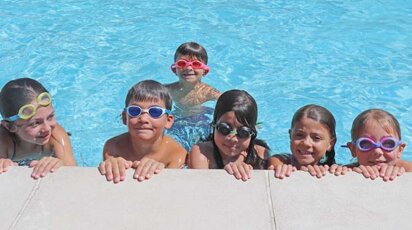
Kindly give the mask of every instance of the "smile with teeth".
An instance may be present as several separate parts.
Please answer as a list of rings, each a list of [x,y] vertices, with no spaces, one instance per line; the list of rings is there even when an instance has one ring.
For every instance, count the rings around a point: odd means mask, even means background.
[[[299,153],[302,155],[312,155],[312,152],[299,150]]]

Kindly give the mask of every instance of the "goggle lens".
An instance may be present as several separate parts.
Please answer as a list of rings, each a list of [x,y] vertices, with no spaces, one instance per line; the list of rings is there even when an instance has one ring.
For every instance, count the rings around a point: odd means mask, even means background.
[[[380,141],[376,142],[371,139],[367,137],[363,137],[358,139],[355,143],[358,149],[362,151],[367,152],[375,148],[380,148],[384,150],[389,152],[392,151],[402,143],[401,141],[393,137],[383,137]]]
[[[205,67],[205,66],[202,62],[197,60],[189,61],[181,59],[182,60],[178,60],[175,64],[176,67],[181,69],[186,68],[186,67],[191,65],[193,67],[191,68],[197,69],[201,69]]]
[[[236,130],[232,130],[232,128],[226,123],[220,123],[216,125],[216,130],[223,135],[226,136],[230,134],[235,134],[238,138],[245,139],[243,138],[248,138],[254,135],[254,131],[251,129],[245,126],[242,127]]]
[[[141,107],[137,106],[128,106],[125,110],[130,117],[137,117],[141,115],[144,112],[148,113],[150,117],[154,118],[155,119],[160,118],[164,113],[170,114],[170,110],[164,109],[160,107],[151,107],[148,109],[142,109]]]

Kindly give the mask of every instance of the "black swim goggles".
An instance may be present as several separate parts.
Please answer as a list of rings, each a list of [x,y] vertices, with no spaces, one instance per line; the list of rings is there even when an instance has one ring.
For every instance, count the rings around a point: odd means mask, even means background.
[[[232,129],[232,128],[228,123],[222,122],[223,123],[213,124],[212,127],[214,128],[221,134],[225,136],[229,135],[235,135],[239,138],[243,139],[251,137],[256,135],[256,134],[251,128],[244,126],[241,127],[237,129]]]
[[[171,111],[167,109],[162,108],[158,106],[154,106],[147,109],[143,109],[140,107],[136,105],[131,105],[127,107],[123,110],[131,117],[137,117],[141,115],[143,113],[148,113],[150,117],[156,119],[160,118],[163,114],[167,114],[167,115],[171,114]]]

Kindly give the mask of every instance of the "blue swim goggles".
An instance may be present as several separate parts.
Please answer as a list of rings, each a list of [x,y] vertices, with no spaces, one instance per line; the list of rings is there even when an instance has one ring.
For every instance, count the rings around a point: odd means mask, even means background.
[[[131,105],[127,107],[123,110],[131,117],[137,117],[141,115],[143,113],[148,113],[151,118],[157,119],[161,117],[164,114],[170,115],[171,113],[171,111],[167,109],[162,108],[158,106],[154,106],[147,109],[143,109],[140,107],[136,105]]]

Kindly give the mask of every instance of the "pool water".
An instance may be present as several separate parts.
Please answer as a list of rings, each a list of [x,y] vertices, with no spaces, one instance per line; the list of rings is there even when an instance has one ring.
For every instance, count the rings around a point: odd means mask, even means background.
[[[96,166],[101,160],[103,144],[109,138],[126,131],[119,117],[128,90],[133,84],[145,79],[153,79],[166,84],[178,79],[169,69],[176,48],[183,42],[196,41],[205,47],[209,56],[210,73],[203,80],[221,91],[237,88],[246,90],[254,96],[259,106],[259,120],[263,122],[258,137],[267,141],[273,152],[289,152],[288,131],[293,113],[300,107],[309,103],[315,103],[326,107],[335,115],[337,122],[337,163],[348,163],[351,159],[349,150],[338,147],[350,140],[351,121],[362,111],[374,107],[382,108],[394,114],[400,121],[403,141],[412,145],[412,1],[403,0],[387,1],[303,1],[270,0],[240,1],[170,1],[80,1],[76,0],[48,1],[5,0],[0,2],[0,86],[13,78],[28,76],[41,81],[52,93],[58,121],[72,134],[72,142],[77,162],[83,166]],[[407,145],[402,159],[412,160],[412,149]],[[214,107],[213,101],[206,106]]]

